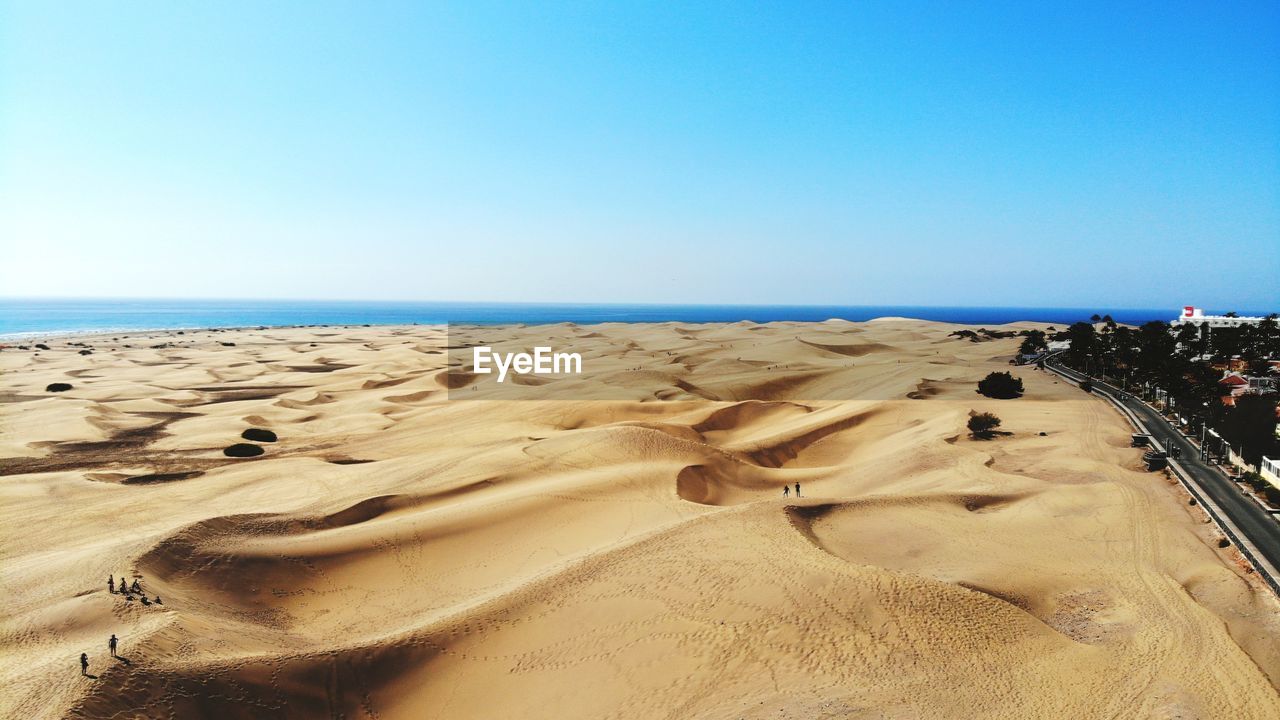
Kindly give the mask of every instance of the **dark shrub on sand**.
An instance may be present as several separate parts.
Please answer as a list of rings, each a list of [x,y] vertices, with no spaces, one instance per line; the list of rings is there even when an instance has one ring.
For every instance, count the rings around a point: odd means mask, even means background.
[[[64,392],[72,389],[72,385],[68,383],[53,383],[46,386],[46,392]]]
[[[246,458],[258,456],[264,454],[264,449],[256,445],[245,443],[237,443],[224,449],[224,454],[230,457]]]
[[[978,383],[978,392],[985,396],[997,399],[1010,399],[1020,397],[1023,392],[1023,385],[1021,380],[1014,377],[1008,372],[992,372]]]
[[[992,437],[995,429],[1001,424],[1001,420],[993,414],[989,413],[976,413],[971,415],[967,426],[974,438],[987,439]]]
[[[256,442],[276,442],[278,438],[276,434],[270,430],[258,428],[245,429],[241,436],[244,439]]]

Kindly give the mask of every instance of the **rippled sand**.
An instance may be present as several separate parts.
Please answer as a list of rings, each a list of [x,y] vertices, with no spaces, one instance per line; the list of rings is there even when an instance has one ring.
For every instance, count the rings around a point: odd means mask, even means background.
[[[0,350],[0,586],[4,595],[0,714],[6,717],[689,718],[1280,718],[1280,606],[1169,479],[1143,470],[1122,418],[1105,404],[1033,368],[1016,368],[1028,391],[1020,400],[989,400],[974,393],[977,378],[1008,367],[1017,339],[971,342],[949,336],[957,326],[891,319],[869,323],[555,326],[446,332],[439,327],[331,328],[132,334],[49,341],[50,350]],[[520,378],[499,387],[491,377],[445,373],[446,346],[482,341],[517,347],[548,344],[584,353],[588,377]],[[280,438],[254,459],[223,454],[249,427],[272,429]],[[1008,434],[983,442],[965,435],[970,410],[996,412]],[[145,606],[106,591],[107,576],[135,578],[164,604]],[[118,634],[127,663],[108,658],[106,638]],[[92,679],[78,676],[79,653],[90,653]],[[781,496],[799,482],[801,498]]]

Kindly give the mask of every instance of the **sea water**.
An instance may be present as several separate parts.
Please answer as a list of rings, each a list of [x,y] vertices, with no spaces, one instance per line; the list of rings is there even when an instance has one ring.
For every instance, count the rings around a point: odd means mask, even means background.
[[[863,321],[879,317],[897,316],[960,324],[995,325],[1017,321],[1035,321],[1064,325],[1108,313],[1118,322],[1136,324],[1152,320],[1173,320],[1180,309],[1126,309],[1090,308],[786,305],[665,305],[345,301],[284,300],[100,299],[42,299],[0,298],[0,337],[19,337],[44,334],[186,328],[331,325],[372,325],[465,323],[469,324],[651,322],[675,321],[688,323],[850,320]]]

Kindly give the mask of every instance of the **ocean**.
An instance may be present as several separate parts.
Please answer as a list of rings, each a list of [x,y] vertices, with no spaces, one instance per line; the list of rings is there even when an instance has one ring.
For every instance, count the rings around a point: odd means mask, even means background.
[[[1110,314],[1117,322],[1137,324],[1151,320],[1173,320],[1180,308],[1154,309],[994,307],[763,305],[666,305],[333,301],[265,300],[103,299],[38,299],[0,298],[0,338],[51,334],[134,330],[309,325],[363,325],[464,323],[468,324],[650,322],[820,321],[837,318],[858,322],[889,315],[963,324],[992,325],[1023,320],[1065,325],[1097,314]]]

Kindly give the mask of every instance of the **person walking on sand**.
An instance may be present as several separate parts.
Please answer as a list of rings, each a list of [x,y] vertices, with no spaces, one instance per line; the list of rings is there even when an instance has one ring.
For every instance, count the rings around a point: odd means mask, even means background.
[[[796,481],[795,486],[795,495],[797,498],[800,497],[801,493],[800,488],[800,483]]]
[[[115,590],[114,578],[111,576],[109,576],[108,581],[108,588],[109,592],[114,594]]]
[[[789,493],[790,489],[789,486],[784,485],[784,490],[783,494],[784,498],[785,498],[789,497]]]
[[[124,577],[122,576],[119,583],[120,592],[123,594],[127,593],[128,591],[127,585]]]
[[[80,657],[80,662],[82,675],[88,675],[87,670],[89,663],[86,653],[82,653]]]
[[[117,652],[118,643],[118,639],[115,634],[112,634],[109,640],[109,650],[112,657],[118,657]]]

